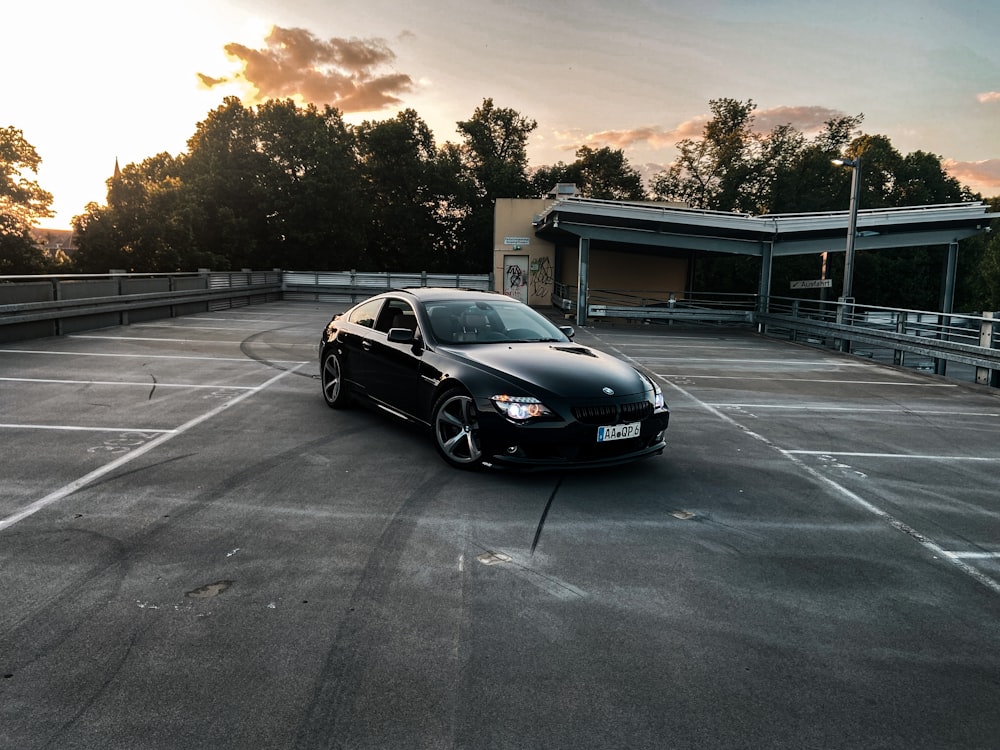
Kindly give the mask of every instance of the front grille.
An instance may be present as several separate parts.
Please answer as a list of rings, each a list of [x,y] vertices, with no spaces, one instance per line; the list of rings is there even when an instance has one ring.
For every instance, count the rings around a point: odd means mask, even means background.
[[[653,411],[652,405],[647,399],[623,404],[608,404],[581,406],[576,406],[571,409],[574,417],[579,423],[594,425],[609,425],[624,422],[640,421],[649,417]]]
[[[653,411],[653,405],[648,401],[645,400],[637,402],[633,402],[621,405],[621,421],[626,422],[640,421],[649,417]]]

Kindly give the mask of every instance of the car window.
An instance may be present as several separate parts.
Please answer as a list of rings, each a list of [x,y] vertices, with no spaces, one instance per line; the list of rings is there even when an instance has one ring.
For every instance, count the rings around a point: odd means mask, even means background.
[[[450,343],[532,341],[568,341],[565,335],[550,321],[533,309],[521,303],[500,298],[495,302],[444,301],[428,303],[426,307],[433,334],[438,341]]]
[[[402,299],[390,298],[386,302],[380,313],[375,326],[376,330],[386,333],[392,328],[407,328],[412,331],[416,331],[417,323],[415,314],[409,303]]]
[[[350,312],[348,316],[348,321],[355,324],[371,328],[374,328],[377,315],[382,304],[382,299],[368,301]]]

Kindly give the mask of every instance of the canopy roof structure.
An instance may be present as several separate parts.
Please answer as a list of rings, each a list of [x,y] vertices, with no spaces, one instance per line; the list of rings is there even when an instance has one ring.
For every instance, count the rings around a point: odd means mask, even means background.
[[[789,214],[755,215],[699,210],[646,202],[623,202],[570,197],[560,199],[534,219],[535,235],[558,246],[578,245],[580,252],[579,301],[585,315],[588,258],[591,244],[605,249],[651,253],[681,250],[749,255],[763,258],[759,291],[762,297],[769,293],[772,257],[846,251],[849,211]],[[990,222],[1000,216],[989,212],[989,206],[982,202],[858,210],[854,250],[871,250],[947,244],[956,253],[958,241],[990,230]]]
[[[535,220],[535,233],[539,238],[565,245],[582,238],[618,245],[638,245],[762,256],[768,251],[774,256],[796,255],[844,250],[849,218],[848,211],[814,213],[755,215],[691,209],[647,203],[634,203],[567,197],[555,203]],[[1000,218],[1000,214],[990,214],[988,204],[976,202],[857,211],[857,250],[949,244],[988,230],[991,219]]]

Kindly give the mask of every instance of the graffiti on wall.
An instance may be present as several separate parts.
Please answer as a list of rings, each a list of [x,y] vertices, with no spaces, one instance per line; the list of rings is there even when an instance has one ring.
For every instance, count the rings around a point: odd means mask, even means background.
[[[510,296],[517,296],[517,290],[526,284],[523,274],[523,270],[520,265],[513,263],[508,265],[505,271],[506,275],[506,281],[505,288],[514,293]]]
[[[533,260],[530,273],[532,293],[533,297],[541,297],[546,298],[551,295],[554,276],[551,259],[545,256]]]
[[[505,256],[504,261],[503,292],[507,295],[526,303],[528,302],[528,279],[527,275],[528,259],[523,256]]]

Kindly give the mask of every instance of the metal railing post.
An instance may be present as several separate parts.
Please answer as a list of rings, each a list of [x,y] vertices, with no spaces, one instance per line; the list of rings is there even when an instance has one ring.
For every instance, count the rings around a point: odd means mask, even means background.
[[[979,345],[984,348],[993,348],[994,330],[996,320],[998,313],[992,312],[984,312],[980,330]],[[976,366],[976,383],[982,385],[997,387],[1000,383],[1000,370],[993,370],[989,368]]]

